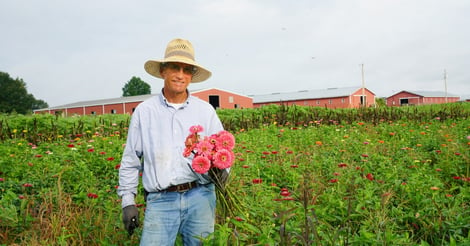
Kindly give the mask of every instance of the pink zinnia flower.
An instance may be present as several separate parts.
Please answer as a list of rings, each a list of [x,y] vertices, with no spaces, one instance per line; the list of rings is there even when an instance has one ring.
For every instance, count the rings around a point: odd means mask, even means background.
[[[207,157],[211,155],[213,149],[213,145],[205,138],[204,141],[199,142],[196,146],[197,153],[200,155],[202,155],[207,156]]]
[[[183,154],[184,157],[189,157],[190,156],[192,152],[192,148],[185,148]]]
[[[206,157],[202,156],[198,156],[194,158],[192,162],[192,168],[198,173],[202,174],[207,172],[210,168],[211,164],[210,165],[210,160]]]
[[[233,153],[226,149],[221,149],[215,153],[213,162],[214,166],[218,168],[223,169],[227,168],[231,166],[234,158]]]
[[[196,126],[191,126],[190,129],[189,129],[192,134],[196,134],[203,131],[204,130],[202,126],[200,125],[194,125]]]
[[[225,131],[221,134],[220,134],[217,140],[216,146],[220,149],[226,149],[231,150],[234,148],[235,144],[235,139],[233,135],[226,131]]]

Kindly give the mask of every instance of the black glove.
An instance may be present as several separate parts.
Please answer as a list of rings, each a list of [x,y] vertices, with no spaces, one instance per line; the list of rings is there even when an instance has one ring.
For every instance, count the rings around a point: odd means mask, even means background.
[[[134,231],[135,228],[139,227],[139,213],[137,207],[134,205],[130,205],[123,208],[123,213],[122,217],[125,228],[128,231],[129,235],[132,235]]]

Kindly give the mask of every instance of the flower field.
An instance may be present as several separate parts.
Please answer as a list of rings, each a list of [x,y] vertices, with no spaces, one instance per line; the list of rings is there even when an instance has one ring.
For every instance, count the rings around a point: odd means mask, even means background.
[[[228,129],[236,138],[235,161],[225,190],[218,190],[217,229],[205,242],[212,245],[470,245],[470,120],[466,117],[437,117],[433,114],[415,119],[384,119],[380,121],[356,120],[347,122],[319,119],[297,121],[280,119],[279,111],[263,115],[263,122],[252,128],[237,127]],[[129,238],[122,225],[120,200],[116,193],[120,160],[130,116],[120,115],[99,116],[91,116],[64,118],[52,116],[0,116],[0,245],[134,245],[138,243],[140,228]],[[145,207],[142,193],[136,198],[142,217]],[[225,125],[241,125],[231,117],[230,122],[222,116]],[[254,122],[245,118],[239,122]]]

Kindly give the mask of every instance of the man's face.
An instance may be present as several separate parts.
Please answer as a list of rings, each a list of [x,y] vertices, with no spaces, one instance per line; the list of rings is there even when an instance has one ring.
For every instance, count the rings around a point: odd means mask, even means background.
[[[161,71],[162,78],[164,79],[164,86],[167,91],[171,93],[175,93],[177,94],[181,93],[185,93],[188,86],[192,79],[193,74],[195,70],[193,66],[184,63],[174,62],[167,62],[163,67]]]

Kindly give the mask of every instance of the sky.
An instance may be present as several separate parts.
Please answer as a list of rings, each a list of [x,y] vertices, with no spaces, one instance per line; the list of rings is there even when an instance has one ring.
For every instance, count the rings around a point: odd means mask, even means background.
[[[24,0],[0,0],[0,71],[8,73],[10,77],[24,79],[29,93],[53,106],[83,101],[121,97],[124,85],[135,75],[150,85],[153,93],[159,93],[164,81],[145,73],[144,64],[147,60],[163,59],[166,44],[174,38],[188,39],[194,45],[196,61],[212,72],[212,77],[205,82],[190,85],[189,90],[217,88],[245,95],[253,95],[358,86],[364,85],[379,97],[387,97],[404,90],[444,91],[466,98],[470,97],[470,0],[334,0],[322,1],[300,0],[187,0],[161,1],[87,0],[73,1],[51,0],[34,1]]]

